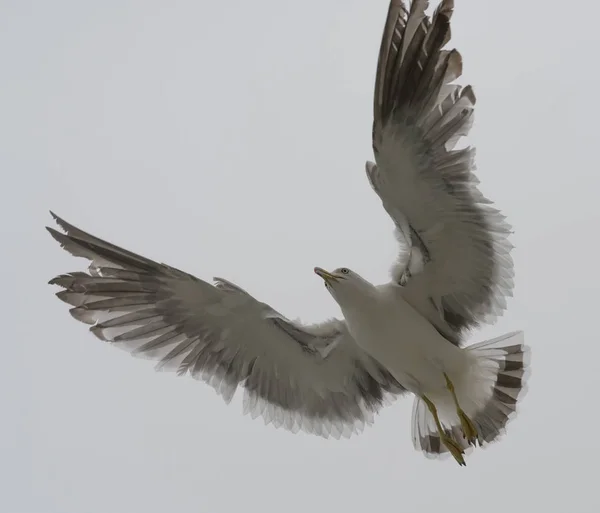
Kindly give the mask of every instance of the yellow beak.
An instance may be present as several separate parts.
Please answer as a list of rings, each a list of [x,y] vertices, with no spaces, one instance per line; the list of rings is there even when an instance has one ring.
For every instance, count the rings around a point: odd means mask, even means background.
[[[338,276],[335,275],[319,267],[315,267],[314,270],[315,273],[327,282],[334,282],[339,280]]]

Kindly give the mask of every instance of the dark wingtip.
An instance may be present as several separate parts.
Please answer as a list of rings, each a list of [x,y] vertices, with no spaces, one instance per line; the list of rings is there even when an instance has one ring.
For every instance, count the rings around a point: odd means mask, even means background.
[[[62,227],[64,222],[63,219],[58,216],[54,211],[50,210],[49,211],[49,212],[53,219],[56,223],[57,224]]]
[[[55,229],[50,227],[46,227],[47,230],[54,239],[61,244],[63,244],[64,240],[67,236],[65,234],[61,233]]]
[[[64,220],[64,219],[55,214],[53,211],[49,211],[58,226],[59,226],[67,233],[68,233],[73,230],[77,230],[77,228],[72,225]]]

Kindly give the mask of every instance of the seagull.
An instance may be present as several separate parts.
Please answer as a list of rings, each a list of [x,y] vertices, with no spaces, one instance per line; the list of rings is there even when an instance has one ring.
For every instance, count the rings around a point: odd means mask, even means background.
[[[468,450],[497,441],[526,389],[530,354],[520,330],[472,345],[465,345],[466,335],[483,324],[491,323],[506,310],[506,298],[512,295],[514,271],[509,238],[512,228],[477,188],[473,147],[455,148],[472,126],[475,98],[472,88],[454,83],[462,74],[462,59],[457,50],[447,50],[454,0],[442,0],[430,16],[428,0],[391,0],[383,33],[375,81],[372,141],[375,161],[365,164],[369,183],[393,221],[400,251],[388,284],[374,285],[346,266],[330,271],[314,268],[344,316],[311,325],[292,320],[225,278],[214,278],[212,283],[122,248],[83,231],[50,212],[61,230],[46,228],[67,252],[90,262],[86,272],[78,271],[57,276],[49,282],[62,288],[56,296],[71,306],[70,315],[89,326],[95,336],[138,357],[155,360],[157,368],[206,382],[229,404],[238,388],[243,389],[243,410],[254,418],[262,416],[266,424],[325,437],[347,437],[373,423],[375,415],[399,396],[413,394],[412,437],[414,447],[433,459],[450,455],[462,466]]]

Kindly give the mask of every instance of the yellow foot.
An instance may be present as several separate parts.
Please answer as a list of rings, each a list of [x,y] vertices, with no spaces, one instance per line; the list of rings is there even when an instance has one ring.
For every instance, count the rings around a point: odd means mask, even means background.
[[[429,409],[434,419],[438,433],[440,437],[440,440],[449,451],[458,463],[462,466],[467,466],[463,457],[464,452],[461,446],[445,432],[439,418],[437,410],[433,402],[429,400],[425,395],[421,397]]]
[[[471,420],[465,413],[462,409],[456,409],[460,420],[463,435],[470,445],[476,445],[478,438],[478,432],[474,424]]]
[[[458,399],[455,392],[454,386],[448,375],[444,373],[447,389],[451,392],[456,408],[464,438],[468,441],[469,445],[475,445],[478,440],[478,433],[474,424],[471,420],[460,407]]]
[[[461,467],[462,466],[467,466],[463,456],[464,452],[459,444],[453,439],[449,436],[444,434],[441,438],[441,441],[446,447]]]

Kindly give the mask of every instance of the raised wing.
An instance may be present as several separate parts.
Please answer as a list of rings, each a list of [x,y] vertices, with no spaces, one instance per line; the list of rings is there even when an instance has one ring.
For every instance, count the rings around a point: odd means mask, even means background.
[[[454,0],[443,0],[431,17],[426,15],[428,0],[414,0],[408,8],[402,0],[391,0],[380,51],[375,89],[373,139],[376,164],[367,163],[367,173],[372,186],[381,199],[384,207],[396,224],[400,242],[408,244],[409,252],[402,255],[393,273],[395,280],[404,286],[405,298],[455,343],[459,343],[462,331],[491,320],[505,309],[505,297],[512,294],[513,266],[508,238],[510,227],[477,188],[478,181],[473,174],[475,150],[471,148],[455,149],[458,140],[469,132],[473,119],[475,96],[470,86],[464,87],[451,83],[462,74],[462,61],[458,51],[442,49],[450,39],[450,22]]]
[[[69,310],[74,318],[91,326],[90,330],[98,337],[137,356],[158,361],[157,369],[174,371],[180,375],[188,374],[209,384],[229,403],[239,385],[245,388],[244,412],[295,432],[299,429],[322,436],[348,436],[373,420],[373,415],[387,400],[404,390],[391,375],[357,346],[343,322],[335,320],[313,326],[304,326],[290,321],[269,306],[256,300],[242,289],[226,280],[216,278],[214,286],[170,266],[160,264],[95,237],[54,216],[66,234],[48,228],[53,237],[71,254],[91,261],[87,272],[74,272],[56,277],[49,282],[64,288],[56,296],[73,307]]]

